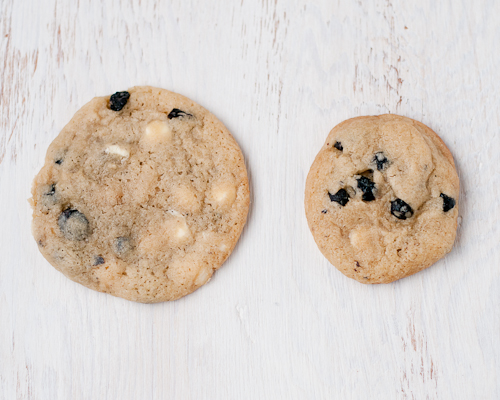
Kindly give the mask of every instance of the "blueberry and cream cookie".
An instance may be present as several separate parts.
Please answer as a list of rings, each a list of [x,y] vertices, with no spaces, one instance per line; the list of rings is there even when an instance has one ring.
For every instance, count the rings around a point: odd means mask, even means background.
[[[459,182],[452,155],[443,142],[432,130],[420,122],[398,115],[380,115],[355,118],[345,121],[333,128],[311,167],[307,178],[305,194],[305,210],[310,229],[321,252],[334,266],[347,276],[363,283],[387,283],[413,274],[430,266],[450,251],[455,239],[457,226]]]
[[[44,166],[34,180],[32,191],[33,221],[32,230],[41,253],[57,269],[71,279],[92,289],[135,301],[147,303],[178,299],[205,284],[231,253],[245,224],[249,206],[249,187],[243,156],[236,141],[220,121],[205,109],[181,95],[153,87],[135,87],[106,97],[95,98],[79,110],[49,147]]]

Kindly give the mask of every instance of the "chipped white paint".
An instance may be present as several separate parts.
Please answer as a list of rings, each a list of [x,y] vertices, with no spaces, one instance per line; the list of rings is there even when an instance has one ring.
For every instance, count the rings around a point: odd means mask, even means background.
[[[491,0],[354,1],[348,0],[264,0],[260,1],[142,0],[81,1],[59,0],[3,0],[0,9],[0,399],[500,399],[500,201],[498,159],[500,144],[500,2]],[[135,304],[88,290],[63,277],[42,258],[30,233],[29,192],[32,178],[42,165],[48,145],[76,111],[92,98],[146,83],[182,93],[215,113],[231,129],[245,154],[253,191],[249,222],[232,255],[206,286],[177,302],[154,305]],[[303,211],[303,192],[306,173],[331,127],[348,117],[393,112],[420,120],[438,132],[454,154],[461,181],[460,220],[457,242],[452,252],[430,269],[393,284],[367,287],[342,276],[318,251],[309,232]]]

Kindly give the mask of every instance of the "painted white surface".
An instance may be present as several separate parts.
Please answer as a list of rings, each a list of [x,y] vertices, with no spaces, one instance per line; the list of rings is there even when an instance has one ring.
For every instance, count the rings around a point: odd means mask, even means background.
[[[500,51],[500,1],[460,0],[384,1],[279,0],[275,1],[141,0],[77,1],[47,0],[1,0],[0,13],[0,399],[500,399]],[[92,98],[144,83],[180,92],[214,112],[230,128],[245,154],[252,185],[252,205],[247,226],[232,256],[207,286],[176,302],[153,305],[136,304],[86,289],[65,278],[44,260],[30,234],[31,213],[27,201],[32,179],[42,165],[47,146],[78,109]],[[343,276],[321,256],[307,227],[302,204],[306,173],[331,127],[348,117],[391,112],[419,119],[439,133],[454,155],[461,180],[460,223],[456,245],[449,255],[428,270],[393,284],[367,287]]]

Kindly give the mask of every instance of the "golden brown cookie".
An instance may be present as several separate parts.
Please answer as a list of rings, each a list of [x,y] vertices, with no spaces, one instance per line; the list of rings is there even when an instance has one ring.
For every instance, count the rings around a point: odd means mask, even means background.
[[[134,87],[125,92],[119,92],[111,96],[95,98],[79,110],[49,147],[44,166],[34,180],[32,192],[33,218],[33,234],[44,257],[57,269],[73,280],[92,289],[135,301],[147,303],[178,299],[205,284],[231,253],[245,224],[249,206],[249,188],[243,156],[234,138],[217,118],[199,105],[181,95],[153,87]]]
[[[387,283],[413,274],[430,266],[450,251],[455,239],[457,226],[459,182],[452,155],[443,142],[432,130],[420,122],[398,115],[380,115],[354,118],[343,122],[332,129],[311,167],[307,178],[305,194],[305,208],[309,227],[320,250],[333,265],[347,276],[363,283]]]

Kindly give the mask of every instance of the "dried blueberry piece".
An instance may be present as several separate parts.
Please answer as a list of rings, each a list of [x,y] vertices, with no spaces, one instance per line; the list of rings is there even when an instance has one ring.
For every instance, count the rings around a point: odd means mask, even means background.
[[[53,196],[55,193],[55,184],[52,184],[50,187],[48,192],[43,195],[47,196]]]
[[[373,162],[376,163],[377,169],[380,171],[384,170],[387,166],[389,162],[388,160],[383,153],[384,152],[377,152],[374,157]]]
[[[48,190],[44,193],[43,193],[41,201],[43,206],[48,208],[52,206],[58,202],[58,197],[56,193],[56,187],[55,183],[48,186]]]
[[[66,239],[76,241],[80,241],[84,239],[89,236],[90,232],[90,228],[89,223],[87,219],[84,214],[75,209],[67,209],[61,213],[58,219],[58,224],[61,232]]]
[[[375,188],[375,183],[373,182],[368,178],[364,176],[361,176],[361,177],[357,179],[358,185],[357,185],[359,189],[363,192],[362,199],[364,201],[371,201],[375,200],[375,196],[374,196],[373,192]]]
[[[125,105],[127,104],[128,100],[130,97],[130,93],[126,91],[122,91],[124,92],[117,92],[110,96],[110,109],[114,111],[118,111],[122,110]]]
[[[443,211],[446,212],[452,209],[453,209],[456,204],[456,200],[450,197],[445,194],[441,193],[440,196],[441,197],[443,198]]]
[[[341,189],[336,193],[332,195],[329,191],[328,194],[330,201],[339,203],[341,206],[345,206],[348,203],[349,199],[349,195],[345,189]]]
[[[399,219],[404,220],[411,217],[413,215],[413,211],[410,205],[407,204],[407,203],[400,199],[397,199],[391,202],[391,214],[395,216],[395,217]]]
[[[323,214],[326,214],[328,211],[325,209],[321,211]]]
[[[339,141],[335,142],[334,147],[340,151],[343,151],[343,147],[341,143],[342,142],[337,142]]]
[[[192,116],[192,114],[187,113],[179,109],[175,108],[168,114],[168,117],[169,119],[176,118],[184,116]]]
[[[55,159],[55,164],[60,165],[62,164],[63,160],[61,159],[57,159],[56,161]]]
[[[133,247],[131,242],[129,238],[127,237],[117,237],[114,244],[114,249],[117,254],[123,256],[127,254]]]
[[[95,266],[100,265],[105,263],[105,261],[103,257],[101,256],[97,256],[94,258],[94,262],[93,266]]]

